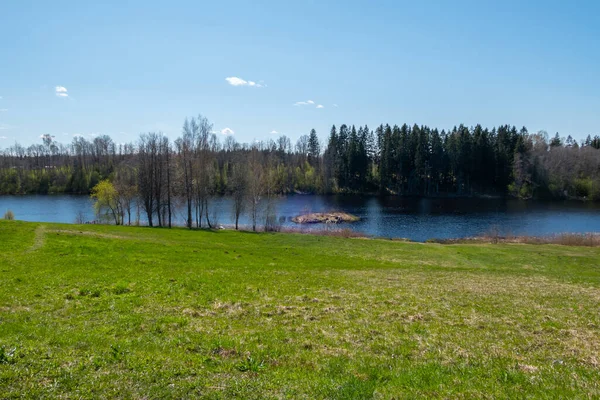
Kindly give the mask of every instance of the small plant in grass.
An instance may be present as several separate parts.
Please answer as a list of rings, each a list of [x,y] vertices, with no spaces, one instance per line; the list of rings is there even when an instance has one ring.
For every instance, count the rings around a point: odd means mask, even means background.
[[[13,363],[15,358],[16,347],[8,350],[3,347],[0,347],[0,364],[6,364]]]
[[[95,289],[83,288],[79,290],[79,296],[89,296],[95,298],[100,297],[101,293],[102,292],[98,289]]]
[[[264,368],[264,362],[265,361],[256,359],[251,356],[248,356],[245,360],[239,363],[236,367],[239,371],[244,372],[258,372]]]
[[[3,218],[6,220],[14,220],[15,216],[13,212],[11,210],[7,210],[5,213]]]
[[[120,348],[120,346],[114,344],[110,346],[110,358],[115,361],[119,361],[122,360],[125,354],[125,351]]]
[[[121,282],[114,286],[112,291],[113,291],[114,294],[119,295],[128,293],[131,291],[126,283]]]

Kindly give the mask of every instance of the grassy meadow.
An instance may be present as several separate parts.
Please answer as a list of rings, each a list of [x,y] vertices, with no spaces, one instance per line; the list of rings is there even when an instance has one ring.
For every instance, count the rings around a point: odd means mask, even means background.
[[[0,398],[97,398],[152,399],[158,398],[257,399],[568,398],[600,398],[600,248],[551,245],[500,244],[429,244],[309,235],[195,231],[106,226],[47,224],[0,220]]]

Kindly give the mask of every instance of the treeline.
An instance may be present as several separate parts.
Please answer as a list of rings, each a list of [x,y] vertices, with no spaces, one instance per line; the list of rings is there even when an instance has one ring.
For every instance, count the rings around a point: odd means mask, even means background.
[[[509,194],[525,198],[559,198],[574,197],[600,200],[600,136],[589,137],[580,144],[569,136],[564,140],[557,134],[550,140],[545,132],[529,133],[525,127],[519,130],[515,127],[506,125],[491,130],[478,125],[472,128],[461,125],[448,131],[415,125],[411,127],[405,124],[401,126],[380,125],[373,132],[366,126],[357,128],[341,125],[339,129],[332,127],[323,157],[325,192],[374,192],[407,195],[430,195],[449,194],[468,195],[487,194],[502,195]]]
[[[42,136],[42,143],[24,147],[17,144],[0,152],[0,194],[53,193],[89,194],[101,181],[109,180],[121,196],[140,203],[151,224],[168,224],[175,206],[185,206],[187,224],[200,226],[203,220],[210,225],[210,199],[219,195],[232,195],[240,205],[240,212],[256,213],[257,206],[272,196],[293,192],[309,193],[371,193],[430,196],[439,195],[512,195],[524,198],[566,198],[573,197],[600,200],[600,136],[590,137],[580,143],[570,137],[562,138],[557,134],[550,139],[545,132],[530,133],[525,129],[507,125],[489,129],[478,125],[471,128],[461,125],[448,131],[415,125],[381,125],[372,131],[368,126],[333,125],[325,143],[321,143],[315,131],[300,137],[294,146],[286,136],[263,142],[240,144],[230,135],[221,142],[204,116],[185,120],[181,136],[173,141],[159,133],[142,134],[135,143],[117,144],[108,136],[99,136],[89,140],[78,136],[68,145],[59,144],[49,135]],[[121,210],[124,216],[129,210]]]

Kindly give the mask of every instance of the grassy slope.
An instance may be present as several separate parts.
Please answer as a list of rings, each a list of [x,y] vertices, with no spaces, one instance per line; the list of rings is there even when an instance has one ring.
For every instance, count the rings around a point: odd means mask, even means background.
[[[0,348],[0,397],[131,398],[184,398],[202,395],[208,398],[376,398],[453,397],[518,398],[528,396],[553,398],[600,397],[600,249],[540,245],[436,245],[284,234],[261,234],[46,224],[0,221]]]

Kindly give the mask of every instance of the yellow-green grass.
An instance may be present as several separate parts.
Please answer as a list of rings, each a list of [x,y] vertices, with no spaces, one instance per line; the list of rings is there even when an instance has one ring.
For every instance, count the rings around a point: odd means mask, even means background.
[[[305,235],[198,231],[102,226],[87,226],[0,221],[0,398],[291,398],[385,398],[596,398],[600,396],[600,248],[550,245],[486,244],[443,245]]]

